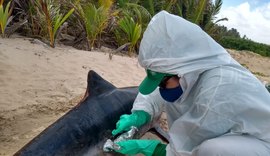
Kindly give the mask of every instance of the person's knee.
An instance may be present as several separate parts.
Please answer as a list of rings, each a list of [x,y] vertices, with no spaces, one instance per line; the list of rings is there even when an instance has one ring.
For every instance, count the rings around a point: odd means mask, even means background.
[[[259,156],[263,156],[270,155],[270,145],[269,145],[262,141],[250,136],[222,136],[224,137],[220,137],[207,140],[202,143],[193,151],[192,156],[243,156],[255,156],[253,155]]]
[[[205,141],[200,145],[196,151],[196,156],[222,156],[228,154],[229,151],[226,150],[226,147],[224,147],[224,144],[220,143],[221,142],[214,140],[216,139],[210,139]]]

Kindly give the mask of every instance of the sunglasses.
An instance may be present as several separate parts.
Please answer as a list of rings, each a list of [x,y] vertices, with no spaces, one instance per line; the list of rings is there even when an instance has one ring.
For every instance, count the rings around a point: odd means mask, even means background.
[[[167,82],[167,81],[173,77],[174,77],[174,75],[172,76],[165,76],[161,81],[159,85],[160,88],[162,89],[166,88]]]

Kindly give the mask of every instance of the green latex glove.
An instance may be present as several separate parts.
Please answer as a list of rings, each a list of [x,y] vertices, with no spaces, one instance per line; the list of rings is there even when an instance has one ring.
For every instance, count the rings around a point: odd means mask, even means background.
[[[159,143],[155,149],[154,154],[153,152],[153,156],[166,156],[166,149],[167,145],[165,144]]]
[[[135,127],[139,128],[146,123],[149,122],[151,117],[150,116],[147,112],[139,110],[140,111],[135,111],[131,114],[129,115],[125,114],[121,116],[119,121],[116,124],[116,129],[112,131],[112,135],[115,135],[121,133],[121,132],[130,130],[131,126],[135,126]]]
[[[125,141],[121,141],[117,143],[121,148],[122,149],[115,151],[124,154],[133,155],[141,153],[145,155],[146,156],[152,156],[157,146],[160,142],[161,141],[155,140],[129,140]]]

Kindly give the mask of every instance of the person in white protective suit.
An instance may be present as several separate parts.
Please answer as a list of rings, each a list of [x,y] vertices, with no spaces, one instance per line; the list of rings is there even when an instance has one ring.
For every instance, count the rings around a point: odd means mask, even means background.
[[[170,14],[165,11],[161,11],[152,18],[144,34],[142,39],[138,58],[140,65],[146,69],[147,75],[139,87],[139,92],[133,106],[132,114],[123,114],[116,125],[116,129],[111,133],[115,135],[128,130],[132,126],[140,127],[158,117],[164,109],[166,111],[169,129],[169,144],[165,145],[156,140],[129,140],[117,143],[122,149],[115,151],[121,153],[130,155],[140,153],[149,156],[153,155],[182,156],[270,156],[270,95],[262,83],[250,72],[233,59],[227,52],[198,26],[180,17]]]

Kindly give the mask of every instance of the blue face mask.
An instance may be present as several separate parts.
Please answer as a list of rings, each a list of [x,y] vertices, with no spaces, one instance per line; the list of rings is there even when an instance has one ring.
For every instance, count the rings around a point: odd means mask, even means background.
[[[163,99],[169,102],[173,102],[177,100],[183,93],[183,91],[180,85],[174,88],[168,88],[170,89],[164,88],[159,88],[160,93]]]

